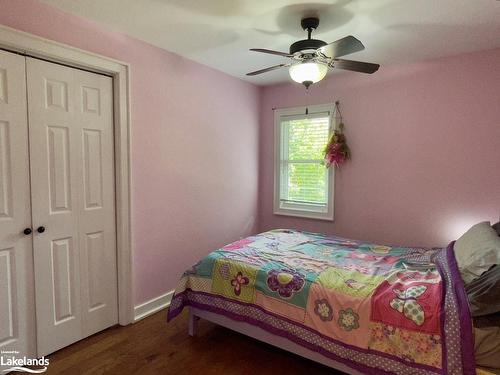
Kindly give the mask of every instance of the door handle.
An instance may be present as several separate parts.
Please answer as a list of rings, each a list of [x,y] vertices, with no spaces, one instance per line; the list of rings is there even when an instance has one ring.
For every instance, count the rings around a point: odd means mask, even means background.
[[[25,235],[30,235],[32,233],[32,229],[30,228],[25,228],[23,232]]]
[[[37,228],[37,232],[39,233],[43,233],[45,232],[45,228],[44,226],[40,226]]]

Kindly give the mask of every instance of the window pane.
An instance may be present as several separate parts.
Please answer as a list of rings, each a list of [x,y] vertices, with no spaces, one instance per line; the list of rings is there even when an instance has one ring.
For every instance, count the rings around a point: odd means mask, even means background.
[[[319,118],[299,119],[287,121],[288,133],[288,160],[323,160],[323,152],[328,141],[329,133],[329,117],[321,117]]]
[[[287,196],[282,196],[282,199],[289,201],[302,202],[320,204],[327,204],[327,169],[324,165],[317,163],[287,163],[287,179],[286,183],[288,188],[286,189],[288,193]]]
[[[274,214],[278,214],[319,219],[333,220],[333,186],[331,186],[334,171],[325,167],[323,163],[323,153],[329,138],[332,112],[331,105],[309,107],[311,113],[305,114],[307,108],[303,107],[275,111],[275,127],[276,135],[275,142],[277,162],[275,185]]]

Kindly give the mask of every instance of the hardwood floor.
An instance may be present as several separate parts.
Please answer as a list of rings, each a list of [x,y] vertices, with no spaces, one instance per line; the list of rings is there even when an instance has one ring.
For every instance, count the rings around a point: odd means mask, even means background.
[[[187,311],[170,323],[166,324],[166,312],[162,311],[133,325],[125,327],[114,327],[76,343],[49,356],[50,364],[46,374],[124,374],[229,375],[258,375],[273,374],[302,375],[306,374],[323,375],[341,374],[323,366],[203,320],[199,324],[198,335],[193,338],[187,335]]]

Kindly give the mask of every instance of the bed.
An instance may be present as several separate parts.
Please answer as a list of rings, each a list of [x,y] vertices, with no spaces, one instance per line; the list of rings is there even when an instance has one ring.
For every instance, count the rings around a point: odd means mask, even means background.
[[[443,249],[390,247],[326,235],[282,229],[270,231],[235,242],[213,252],[184,273],[172,299],[167,316],[169,322],[187,306],[190,310],[189,334],[195,335],[197,319],[203,318],[310,359],[350,374],[475,374],[473,329],[466,296],[453,253],[453,243]]]

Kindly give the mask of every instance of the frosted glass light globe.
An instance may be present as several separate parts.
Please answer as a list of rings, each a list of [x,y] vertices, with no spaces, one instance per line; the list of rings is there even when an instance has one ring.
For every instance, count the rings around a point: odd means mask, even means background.
[[[292,65],[289,69],[289,73],[291,78],[296,82],[300,83],[309,82],[315,83],[321,81],[325,77],[328,70],[327,65],[321,63],[311,62],[305,62]]]

